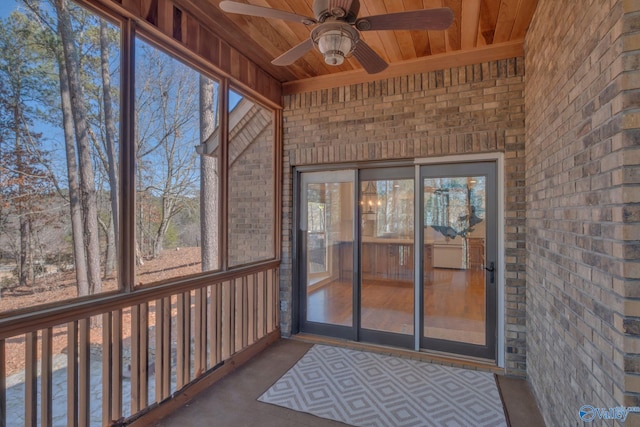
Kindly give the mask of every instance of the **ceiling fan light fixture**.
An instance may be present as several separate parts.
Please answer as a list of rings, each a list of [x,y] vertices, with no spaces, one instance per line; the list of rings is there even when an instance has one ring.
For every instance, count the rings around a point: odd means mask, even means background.
[[[319,32],[313,31],[312,36],[315,44],[317,48],[323,56],[325,61],[328,65],[337,66],[341,65],[346,57],[350,55],[353,51],[359,38],[357,32],[347,25],[326,26],[326,23],[324,27],[318,27]]]

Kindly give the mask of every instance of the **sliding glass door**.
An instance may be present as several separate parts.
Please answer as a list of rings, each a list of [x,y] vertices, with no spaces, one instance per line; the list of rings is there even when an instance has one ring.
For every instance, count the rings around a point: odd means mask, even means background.
[[[354,294],[353,290],[354,276],[354,212],[355,208],[354,195],[355,171],[333,171],[331,172],[309,173],[302,174],[300,182],[300,217],[299,238],[301,250],[299,271],[302,283],[301,308],[301,329],[309,332],[354,339],[353,329],[354,323]]]
[[[422,320],[421,347],[455,353],[465,354],[491,359],[495,358],[497,289],[496,278],[496,176],[494,163],[475,163],[470,164],[427,166],[421,168],[421,178],[422,270]]]
[[[300,283],[300,331],[372,343],[419,349],[427,349],[494,359],[496,354],[497,308],[497,197],[496,164],[491,162],[301,173],[299,181],[298,264]]]
[[[359,334],[362,341],[413,348],[414,323],[414,168],[408,168],[377,169],[363,170],[360,174],[360,230],[359,247],[361,276],[359,289],[360,329]]]

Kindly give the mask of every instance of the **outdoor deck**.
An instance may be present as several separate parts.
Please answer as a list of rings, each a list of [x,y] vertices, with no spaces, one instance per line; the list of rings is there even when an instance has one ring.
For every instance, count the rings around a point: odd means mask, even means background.
[[[269,347],[236,371],[211,387],[156,424],[159,427],[181,426],[182,427],[207,425],[212,426],[254,426],[258,424],[262,427],[336,426],[345,424],[260,402],[256,399],[288,370],[308,351],[313,344],[296,339],[282,339]],[[525,380],[499,376],[499,383],[504,401],[509,422],[511,426],[527,427],[544,426],[539,410]]]

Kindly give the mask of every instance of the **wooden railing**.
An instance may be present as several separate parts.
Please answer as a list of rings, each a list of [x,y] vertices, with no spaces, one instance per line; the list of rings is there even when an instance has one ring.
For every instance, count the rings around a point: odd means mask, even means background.
[[[0,320],[0,427],[17,425],[36,426],[66,425],[71,426],[110,425],[133,419],[174,396],[190,384],[210,374],[240,351],[245,350],[278,331],[278,262],[269,262],[247,268],[136,290],[130,293],[99,297],[89,301],[78,301],[32,313],[27,312]],[[9,375],[5,363],[9,353],[15,353],[16,344],[24,356],[23,375]],[[67,338],[64,351],[54,349],[53,341]]]

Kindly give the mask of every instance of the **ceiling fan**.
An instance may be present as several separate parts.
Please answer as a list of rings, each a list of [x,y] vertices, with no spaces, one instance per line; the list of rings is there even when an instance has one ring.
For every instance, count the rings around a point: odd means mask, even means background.
[[[360,7],[360,0],[314,0],[313,9],[316,17],[312,18],[281,10],[232,1],[221,1],[220,8],[225,12],[259,17],[279,19],[301,23],[308,26],[317,25],[311,32],[309,39],[299,44],[272,61],[274,65],[285,66],[293,63],[315,47],[322,53],[327,64],[337,66],[342,64],[345,58],[352,54],[369,74],[374,74],[382,71],[389,66],[373,49],[360,38],[359,31],[400,30],[443,30],[448,28],[453,20],[453,12],[448,8],[439,8],[386,14],[357,18]]]

